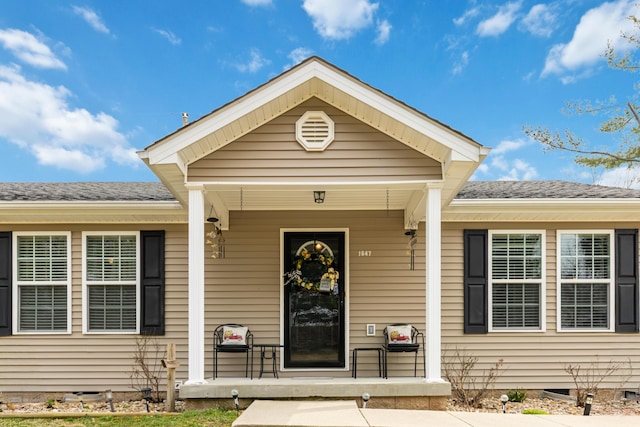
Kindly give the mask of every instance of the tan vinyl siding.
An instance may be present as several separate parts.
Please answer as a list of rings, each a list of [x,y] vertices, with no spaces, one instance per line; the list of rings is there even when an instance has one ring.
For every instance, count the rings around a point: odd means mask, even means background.
[[[139,226],[127,224],[118,225],[26,226],[12,227],[12,231],[72,231],[72,334],[35,334],[0,337],[0,388],[4,391],[27,392],[52,392],[103,391],[108,388],[118,391],[132,391],[129,375],[132,368],[132,360],[137,334],[82,334],[82,231],[140,231]],[[166,335],[154,337],[164,353],[168,342],[176,343],[178,358],[182,365],[177,371],[176,378],[186,379],[187,373],[187,241],[186,226],[159,226],[145,227],[152,230],[166,229]]]
[[[442,334],[443,350],[451,355],[456,348],[479,358],[475,375],[482,375],[482,371],[490,368],[500,359],[504,360],[503,374],[498,380],[496,388],[507,389],[521,388],[526,389],[564,388],[574,389],[575,385],[564,369],[569,364],[580,364],[584,370],[592,368],[596,362],[604,369],[611,362],[620,363],[622,368],[605,380],[601,388],[616,388],[621,386],[624,377],[632,374],[626,386],[634,386],[640,379],[636,369],[630,373],[629,363],[636,368],[640,363],[640,335],[635,333],[595,332],[556,332],[556,233],[557,229],[576,230],[586,230],[628,228],[637,228],[638,224],[621,223],[615,224],[573,223],[569,224],[535,223],[502,224],[498,223],[485,223],[480,226],[466,227],[462,224],[443,224],[442,278]],[[515,230],[545,230],[546,246],[546,332],[511,333],[507,332],[492,332],[487,334],[467,335],[463,333],[463,228],[473,228]]]
[[[293,180],[300,182],[318,180],[338,182],[345,181],[363,182],[385,180],[395,181],[412,180],[441,180],[441,167],[440,163],[421,154],[417,151],[343,112],[316,99],[311,99],[255,130],[189,166],[188,182],[272,181]],[[305,112],[311,110],[324,111],[335,123],[335,139],[323,152],[307,152],[295,139],[295,123]]]

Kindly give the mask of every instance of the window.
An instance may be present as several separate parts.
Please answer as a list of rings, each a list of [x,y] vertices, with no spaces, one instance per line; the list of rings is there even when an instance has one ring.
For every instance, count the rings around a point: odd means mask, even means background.
[[[14,233],[14,282],[16,287],[15,300],[18,309],[14,311],[14,325],[16,333],[70,333],[70,282],[70,233],[53,234],[49,233]]]
[[[83,233],[83,278],[85,293],[84,297],[85,307],[84,328],[85,332],[138,332],[138,306],[139,278],[137,254],[138,254],[138,233],[123,234],[119,233],[103,233],[99,234]]]
[[[511,232],[497,231],[490,233],[490,272],[489,276],[490,294],[490,323],[492,331],[518,330],[527,331],[544,331],[544,288],[543,284],[544,272],[544,241],[542,232]]]
[[[559,318],[560,330],[612,330],[612,309],[611,305],[613,289],[613,253],[612,248],[613,232],[609,231],[585,232],[563,232],[558,232],[558,272],[559,276],[558,281],[560,289],[559,296]]]

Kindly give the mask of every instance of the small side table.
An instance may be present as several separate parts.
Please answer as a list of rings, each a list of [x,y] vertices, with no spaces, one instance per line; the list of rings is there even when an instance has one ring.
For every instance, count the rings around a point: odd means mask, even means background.
[[[261,378],[264,373],[269,373],[273,374],[275,378],[278,378],[277,367],[276,354],[277,348],[283,348],[284,346],[280,344],[266,343],[268,344],[255,344],[255,346],[260,348],[260,367],[259,378]],[[269,359],[272,361],[272,366],[270,371],[265,372],[264,367],[264,362]],[[270,356],[267,351],[270,347]]]
[[[353,364],[352,377],[357,379],[357,364],[358,352],[365,351],[376,351],[378,358],[378,366],[379,376],[382,377],[382,373],[384,370],[382,365],[384,360],[382,356],[383,348],[381,347],[361,347],[359,348],[354,348],[352,352]]]

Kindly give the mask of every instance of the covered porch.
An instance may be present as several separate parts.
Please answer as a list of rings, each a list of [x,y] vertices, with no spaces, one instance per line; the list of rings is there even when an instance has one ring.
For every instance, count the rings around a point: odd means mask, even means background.
[[[180,397],[203,404],[206,399],[227,401],[236,388],[243,399],[358,398],[366,392],[389,407],[420,407],[428,410],[442,405],[451,389],[441,375],[441,212],[488,153],[480,144],[373,88],[319,58],[311,58],[260,87],[148,147],[140,156],[188,208],[188,319],[187,378]],[[335,317],[319,303],[306,313],[324,311],[335,329],[317,335],[337,337],[327,341],[308,336],[316,351],[312,361],[297,351],[298,291],[284,279],[292,264],[310,243],[316,246],[316,235],[328,239],[319,246],[327,249],[339,275],[339,286],[314,291],[320,301],[334,292]],[[212,359],[211,331],[224,322],[249,325],[262,342],[282,345],[284,356],[279,357],[280,379],[212,378],[208,374]],[[413,358],[398,378],[350,378],[353,367],[349,356],[354,348],[380,345],[383,326],[399,322],[415,325],[424,333],[425,375],[413,377]],[[227,243],[226,258],[211,260],[206,243],[207,219],[214,215]],[[416,260],[407,258],[407,232],[418,240]],[[369,324],[378,325],[373,334],[368,334]],[[307,330],[315,319],[304,319]],[[316,191],[323,194],[321,202],[315,198]],[[238,372],[237,363],[228,369]],[[408,401],[423,401],[417,406]]]

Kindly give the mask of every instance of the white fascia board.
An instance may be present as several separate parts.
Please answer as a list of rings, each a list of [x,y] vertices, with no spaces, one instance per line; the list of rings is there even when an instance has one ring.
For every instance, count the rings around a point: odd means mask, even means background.
[[[538,199],[534,198],[528,199],[453,199],[449,205],[453,208],[458,206],[463,207],[498,207],[502,208],[511,206],[516,207],[542,206],[553,207],[557,207],[596,206],[600,207],[607,206],[621,207],[637,209],[640,205],[640,199],[634,198],[598,198],[590,199],[586,198],[582,199],[574,198],[552,198]]]
[[[184,149],[193,143],[205,137],[228,124],[233,122],[263,105],[314,77],[315,73],[311,62],[281,79],[259,89],[254,93],[249,94],[246,98],[240,98],[220,111],[210,113],[212,117],[205,117],[201,123],[196,123],[184,130],[178,132],[167,140],[162,142],[158,147],[152,147],[148,150],[152,161],[167,163],[166,159],[170,159],[173,154]]]
[[[407,125],[417,131],[442,143],[460,155],[462,160],[476,162],[480,160],[482,146],[464,138],[412,110],[366,86],[317,61],[311,61],[279,79],[236,101],[202,121],[177,133],[157,146],[149,148],[151,163],[161,162],[166,163],[173,154],[183,149],[272,100],[282,95],[315,77]]]
[[[461,219],[470,214],[473,218],[478,219],[485,215],[496,216],[515,215],[536,218],[545,218],[551,213],[553,218],[565,215],[578,215],[585,217],[593,216],[595,218],[607,213],[611,215],[635,216],[640,209],[640,199],[513,199],[463,199],[454,199],[443,210],[443,215],[462,215]]]
[[[56,210],[67,210],[71,211],[76,210],[127,210],[131,211],[142,210],[162,210],[171,211],[184,209],[178,201],[133,202],[125,201],[102,201],[98,202],[90,201],[71,201],[67,202],[59,201],[48,201],[18,202],[8,201],[10,202],[0,202],[0,211],[5,210],[27,210],[34,209],[41,210],[45,209]]]

